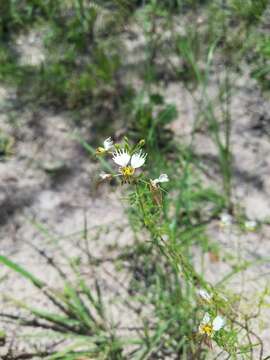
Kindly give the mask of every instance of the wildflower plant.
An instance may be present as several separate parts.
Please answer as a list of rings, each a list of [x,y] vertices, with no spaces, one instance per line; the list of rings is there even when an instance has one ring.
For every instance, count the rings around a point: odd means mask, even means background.
[[[129,196],[130,205],[141,223],[148,233],[152,251],[158,251],[162,259],[167,263],[166,267],[178,278],[180,288],[188,286],[193,289],[197,305],[203,317],[195,320],[194,325],[189,331],[196,334],[198,348],[197,359],[201,358],[199,354],[203,354],[203,345],[211,349],[213,341],[225,351],[232,355],[237,353],[237,337],[236,333],[225,329],[225,324],[234,324],[231,320],[235,315],[228,301],[221,293],[205,280],[203,274],[198,273],[194,266],[187,256],[183,247],[178,245],[172,237],[172,233],[166,222],[168,220],[165,207],[167,194],[163,188],[163,184],[170,183],[171,180],[166,173],[162,173],[156,178],[152,179],[149,175],[146,166],[152,161],[143,150],[145,143],[143,139],[134,146],[131,146],[128,139],[124,137],[124,144],[115,144],[107,154],[111,158],[109,161],[118,166],[118,170],[110,174],[101,173],[100,175],[104,180],[108,180],[114,177],[121,178],[121,184],[127,184],[131,185]],[[227,224],[227,216],[222,216],[222,221]],[[196,308],[192,309],[196,314]],[[165,198],[161,195],[165,193]],[[178,306],[182,306],[179,302]]]
[[[206,348],[211,349],[218,347],[232,358],[237,360],[237,354],[242,354],[244,359],[248,359],[249,349],[253,347],[249,339],[250,335],[248,325],[242,323],[234,306],[223,293],[220,288],[214,288],[196,268],[188,255],[186,248],[181,240],[181,232],[173,233],[171,223],[170,195],[167,191],[174,179],[166,173],[160,169],[160,175],[155,178],[148,175],[151,170],[151,158],[143,149],[146,141],[142,140],[132,147],[128,139],[124,137],[124,145],[116,144],[109,154],[112,164],[119,166],[118,172],[102,175],[105,180],[114,177],[121,177],[121,184],[130,184],[131,188],[125,188],[124,191],[129,193],[129,204],[138,220],[140,232],[142,231],[141,224],[148,235],[148,242],[152,251],[157,251],[160,257],[159,261],[164,262],[168,274],[170,272],[175,275],[179,282],[176,287],[187,287],[192,289],[195,299],[195,308],[191,305],[194,298],[189,299],[189,312],[195,314],[193,326],[185,331],[196,336],[194,345],[197,349],[191,358],[202,359]],[[233,225],[233,217],[227,213],[222,213],[220,217],[220,227],[225,228]],[[180,297],[178,307],[183,306],[184,298]],[[247,339],[249,344],[243,344],[243,337]],[[183,197],[184,193],[179,195]]]
[[[254,330],[252,310],[245,313],[240,310],[241,296],[227,291],[228,280],[247,267],[249,263],[239,263],[238,256],[231,268],[218,283],[210,283],[204,273],[205,256],[218,246],[210,239],[205,230],[208,223],[220,216],[219,227],[224,234],[237,230],[237,224],[245,232],[259,231],[260,224],[244,217],[238,222],[233,193],[232,168],[233,158],[231,142],[234,97],[236,93],[231,70],[237,69],[237,78],[246,52],[250,63],[255,59],[253,76],[269,89],[269,38],[258,24],[268,4],[268,0],[203,1],[199,0],[129,1],[122,0],[90,1],[36,1],[32,7],[27,1],[5,0],[1,9],[3,14],[0,25],[3,34],[0,55],[3,64],[0,74],[1,78],[16,87],[20,100],[15,106],[32,103],[36,106],[47,104],[71,111],[78,123],[86,125],[89,118],[96,134],[107,126],[110,117],[110,129],[120,126],[130,135],[118,144],[109,136],[95,149],[76,136],[88,153],[100,159],[104,172],[100,172],[98,181],[103,183],[113,181],[121,186],[131,227],[134,232],[134,243],[121,249],[115,246],[113,256],[97,259],[92,253],[87,240],[93,240],[85,228],[75,246],[82,251],[76,260],[63,256],[57,261],[46,254],[46,249],[37,249],[39,257],[51,267],[60,279],[56,290],[45,281],[1,254],[0,263],[19,274],[33,285],[53,308],[31,306],[20,301],[15,302],[21,310],[17,319],[21,324],[55,332],[66,339],[68,344],[56,341],[57,347],[46,350],[46,354],[9,354],[2,359],[36,358],[72,360],[87,359],[122,360],[171,359],[196,360],[217,359],[266,360],[262,341]],[[20,66],[14,54],[16,35],[39,23],[51,30],[44,40],[47,60],[39,67]],[[112,269],[129,273],[131,279],[120,285],[123,296],[113,296],[113,301],[129,309],[135,317],[125,328],[110,319],[111,306],[98,274],[91,283],[89,272],[97,275],[104,262],[110,263]],[[187,90],[194,111],[192,139],[187,147],[184,140],[178,143],[171,123],[178,119],[178,105],[167,101],[171,96],[165,92],[172,82]],[[203,158],[195,151],[194,144],[201,131],[215,144],[221,178],[223,183],[223,192],[204,186],[199,175],[212,177]],[[14,141],[0,131],[0,160],[6,160],[13,152]],[[133,39],[133,31],[139,41],[138,57],[130,53],[125,38]],[[97,225],[92,238],[101,240],[111,228],[103,229]],[[253,317],[257,318],[265,302],[266,290],[260,297],[258,310]],[[126,84],[138,74],[143,87],[139,90],[137,83]],[[0,317],[14,321],[17,317],[2,310]],[[194,250],[201,255],[201,268],[194,259]],[[43,231],[52,241],[55,232]],[[116,275],[115,289],[119,289]],[[66,244],[58,248],[61,253]],[[31,316],[24,318],[23,311]],[[140,138],[147,139],[134,144]]]

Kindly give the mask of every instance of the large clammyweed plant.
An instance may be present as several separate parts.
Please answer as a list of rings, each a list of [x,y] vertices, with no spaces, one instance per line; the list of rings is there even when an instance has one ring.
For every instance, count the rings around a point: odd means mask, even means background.
[[[110,137],[104,141],[103,146],[96,148],[96,156],[110,156],[117,169],[110,173],[100,173],[101,181],[109,181],[116,177],[122,185],[128,185],[130,189],[125,189],[128,193],[128,202],[134,210],[141,225],[141,232],[146,231],[146,237],[151,244],[153,249],[157,249],[161,256],[166,261],[168,274],[173,273],[179,279],[178,284],[180,293],[185,288],[189,288],[189,295],[194,294],[188,299],[195,314],[195,321],[188,337],[195,339],[195,350],[191,352],[190,359],[198,359],[205,358],[206,348],[212,348],[214,342],[223,351],[228,354],[228,358],[238,359],[240,355],[242,359],[249,359],[253,350],[253,346],[261,345],[259,338],[254,332],[250,331],[249,327],[237,320],[238,316],[233,306],[220,289],[213,286],[205,279],[203,275],[197,272],[181,241],[181,237],[175,236],[170,219],[170,209],[166,208],[165,203],[166,197],[170,197],[165,188],[167,183],[172,181],[166,173],[162,173],[155,179],[149,178],[147,170],[145,170],[147,162],[152,161],[143,150],[146,141],[142,140],[132,147],[128,139],[124,138],[124,144],[114,144]],[[238,340],[243,336],[248,338],[254,336],[259,343],[254,344],[250,341],[246,344]],[[258,356],[262,360],[262,347]],[[178,303],[180,309],[182,304]]]

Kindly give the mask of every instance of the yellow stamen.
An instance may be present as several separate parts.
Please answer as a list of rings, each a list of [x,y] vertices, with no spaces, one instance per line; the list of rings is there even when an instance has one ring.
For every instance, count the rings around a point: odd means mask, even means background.
[[[135,170],[136,169],[131,166],[124,166],[126,167],[122,167],[120,171],[121,171],[121,173],[125,178],[129,178],[130,177],[134,174]]]
[[[204,324],[206,325],[201,325],[201,332],[209,336],[211,336],[213,333],[213,326],[209,324]]]

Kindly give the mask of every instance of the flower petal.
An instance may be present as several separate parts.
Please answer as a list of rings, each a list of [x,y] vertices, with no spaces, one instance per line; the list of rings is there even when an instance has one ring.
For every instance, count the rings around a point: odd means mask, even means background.
[[[209,313],[205,313],[205,314],[201,322],[201,325],[204,325],[210,323],[211,319]]]
[[[169,179],[168,175],[164,173],[165,174],[161,174],[158,179],[159,184],[160,183],[167,182],[169,181]]]
[[[114,151],[112,160],[118,165],[122,167],[126,167],[130,160],[130,158],[131,156],[126,152],[128,151],[123,150],[119,150],[115,152]]]
[[[111,178],[113,176],[111,174],[102,172],[102,173],[99,174],[99,175],[102,180],[106,180]]]
[[[131,162],[131,166],[136,169],[137,168],[141,167],[145,162],[147,154],[142,152],[141,150],[140,152],[138,152],[132,155]]]
[[[159,176],[160,177],[153,180],[151,178],[150,180],[152,187],[157,188],[157,184],[159,183],[168,182],[169,180],[168,175],[166,174],[162,174]]]
[[[109,138],[105,139],[104,143],[103,141],[104,149],[107,151],[113,147],[113,142],[110,136]]]
[[[225,323],[225,319],[220,316],[217,316],[213,321],[213,330],[216,331],[217,331],[224,327]]]
[[[198,292],[198,294],[204,301],[209,302],[210,302],[212,298],[212,294],[209,294],[206,290],[202,289],[199,289]]]

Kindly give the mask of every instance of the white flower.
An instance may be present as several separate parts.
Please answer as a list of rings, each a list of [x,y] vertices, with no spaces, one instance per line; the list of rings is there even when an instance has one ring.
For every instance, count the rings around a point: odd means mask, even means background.
[[[162,183],[170,181],[169,180],[169,178],[167,174],[162,174],[158,177],[160,178],[153,179],[155,180],[150,179],[151,185],[156,188],[158,183]]]
[[[206,312],[199,326],[199,328],[198,330],[200,334],[210,336],[208,337],[212,337],[216,331],[218,331],[223,328],[225,324],[225,319],[220,316],[216,316],[212,322],[210,315],[207,313]]]
[[[120,166],[120,174],[124,177],[125,181],[129,181],[129,180],[134,174],[135,170],[143,165],[144,165],[146,158],[147,154],[142,152],[142,150],[138,151],[140,152],[135,153],[131,156],[126,150],[118,150],[113,153],[113,158],[112,158],[115,163]]]
[[[132,156],[125,150],[118,150],[113,153],[113,158],[112,158],[115,163],[120,166],[120,174],[124,177],[125,181],[129,181],[129,180],[134,174],[135,170],[143,165],[144,165],[146,158],[147,154],[140,151],[136,153],[135,152]]]
[[[252,220],[248,220],[250,221],[245,221],[244,225],[246,230],[249,231],[255,231],[257,226],[257,222]]]
[[[212,295],[213,294],[209,294],[206,290],[202,289],[199,289],[198,291],[198,295],[205,301],[209,303],[210,301],[211,303]]]
[[[105,151],[106,151],[110,150],[113,146],[113,142],[110,136],[109,138],[105,139],[105,142],[104,140],[103,144]]]
[[[212,335],[212,330],[211,319],[209,313],[205,313],[205,314],[199,326],[199,330],[198,328],[199,333],[203,335],[203,334]]]
[[[169,181],[169,178],[167,174],[161,174],[158,179],[159,184],[160,183],[167,182]]]
[[[122,167],[126,167],[127,166],[129,162],[131,157],[126,150],[117,150],[117,151],[113,153],[113,157],[112,160],[118,165]]]
[[[105,139],[103,143],[103,147],[101,147],[101,146],[96,149],[96,154],[99,155],[103,155],[109,151],[113,146],[113,142],[110,136],[109,138]]]
[[[227,213],[222,213],[220,217],[220,226],[223,227],[227,227],[231,225],[232,225],[233,220],[232,216]]]
[[[99,174],[99,175],[102,180],[106,180],[111,178],[113,176],[111,174],[105,173],[103,172]]]

